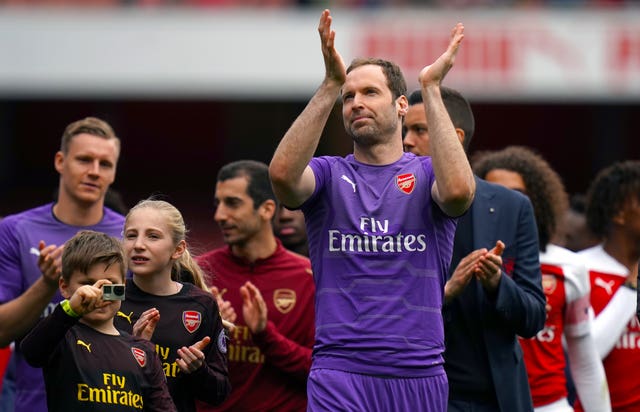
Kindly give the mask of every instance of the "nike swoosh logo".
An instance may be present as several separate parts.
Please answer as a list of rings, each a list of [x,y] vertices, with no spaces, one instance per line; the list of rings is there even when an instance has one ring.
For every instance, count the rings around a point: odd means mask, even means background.
[[[31,252],[29,253],[37,256],[40,256],[40,251],[39,249],[35,247],[31,247],[29,252]]]

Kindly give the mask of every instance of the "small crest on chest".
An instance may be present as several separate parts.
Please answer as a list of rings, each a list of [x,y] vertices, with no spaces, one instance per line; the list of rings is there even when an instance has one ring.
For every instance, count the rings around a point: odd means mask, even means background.
[[[291,311],[294,307],[296,303],[296,291],[289,289],[277,289],[274,291],[273,300],[274,305],[281,313],[285,314]]]
[[[415,188],[416,180],[416,176],[412,173],[407,173],[396,176],[396,184],[400,191],[407,194],[411,194]]]
[[[143,367],[146,365],[147,358],[146,357],[146,353],[141,349],[139,348],[133,347],[132,346],[131,351],[135,359],[140,366]]]
[[[183,311],[182,318],[183,324],[188,332],[193,333],[200,327],[202,319],[201,313],[196,311]]]

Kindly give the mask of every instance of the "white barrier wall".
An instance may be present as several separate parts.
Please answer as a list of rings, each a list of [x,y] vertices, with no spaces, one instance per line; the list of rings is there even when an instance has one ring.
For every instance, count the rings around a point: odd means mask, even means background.
[[[24,10],[4,8],[0,13],[0,97],[53,96],[210,98],[307,99],[321,82],[324,71],[317,31],[320,10],[298,11],[189,9],[171,10],[122,9],[99,11]],[[333,11],[338,47],[346,61],[357,56],[379,56],[401,63],[411,89],[417,86],[417,74],[422,66],[432,61],[446,46],[450,29],[458,20],[464,22],[466,36],[456,65],[446,83],[461,88],[469,97],[490,101],[550,100],[555,101],[640,100],[640,9],[622,11],[443,11],[411,10],[375,12]]]

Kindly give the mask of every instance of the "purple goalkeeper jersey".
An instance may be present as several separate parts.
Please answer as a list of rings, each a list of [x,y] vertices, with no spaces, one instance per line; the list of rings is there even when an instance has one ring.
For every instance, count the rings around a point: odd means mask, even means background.
[[[38,244],[41,239],[47,244],[61,245],[81,230],[93,230],[106,233],[120,239],[124,223],[124,217],[105,207],[103,219],[97,224],[90,226],[72,226],[64,223],[55,218],[52,211],[53,202],[39,207],[6,217],[0,221],[0,303],[5,303],[14,299],[23,294],[42,274],[37,265],[39,253]],[[24,359],[18,345],[16,345],[16,395],[15,412],[30,412],[46,410],[46,398],[42,370],[30,367]],[[44,312],[43,317],[49,315],[62,298],[58,291]]]
[[[377,166],[358,163],[351,154],[345,158],[335,157],[316,157],[309,163],[316,177],[316,190],[302,207],[306,217],[311,260],[316,284],[316,337],[312,368],[326,368],[381,376],[424,377],[443,373],[444,332],[441,311],[444,287],[451,257],[456,220],[446,215],[431,198],[431,188],[435,180],[431,158],[405,153],[401,159],[391,165]]]

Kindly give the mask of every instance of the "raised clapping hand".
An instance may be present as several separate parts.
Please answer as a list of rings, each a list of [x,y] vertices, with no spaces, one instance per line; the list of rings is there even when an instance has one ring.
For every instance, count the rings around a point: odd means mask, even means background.
[[[237,317],[235,310],[229,301],[223,299],[223,293],[220,292],[217,287],[213,286],[209,288],[209,289],[216,299],[224,328],[232,332],[235,328],[234,322],[236,321]]]
[[[204,364],[205,356],[202,350],[211,342],[208,336],[188,347],[182,347],[176,351],[180,357],[175,361],[183,373],[191,373],[197,370]],[[142,313],[140,317],[133,326],[133,335],[146,339],[150,342],[160,317],[160,312],[155,308],[150,308]]]
[[[496,290],[500,281],[502,270],[502,260],[501,256],[504,250],[505,246],[503,242],[498,240],[495,247],[490,250],[484,248],[473,251],[462,259],[445,285],[445,301],[449,301],[459,295],[468,284],[472,276],[475,276],[482,284],[485,289],[491,292]]]
[[[46,245],[44,241],[39,241],[39,247],[40,253],[37,264],[43,275],[43,278],[46,283],[52,287],[57,289],[59,285],[59,281],[61,274],[61,258],[64,247],[64,245],[59,246],[53,245]]]
[[[101,307],[108,306],[111,302],[102,300],[103,293],[102,286],[106,284],[112,284],[108,279],[100,279],[92,285],[84,285],[78,288],[68,300],[71,308],[74,312],[80,316],[85,315]]]
[[[478,267],[475,272],[476,276],[483,285],[486,290],[490,291],[494,291],[497,289],[502,273],[502,258],[501,256],[504,250],[505,246],[502,241],[498,240],[495,247],[480,257],[478,263]]]
[[[328,81],[332,81],[342,85],[346,79],[346,67],[341,56],[335,48],[335,31],[331,29],[332,18],[328,9],[325,9],[322,13],[320,20],[318,29],[321,40],[321,47],[324,59],[325,67],[325,79]]]
[[[451,32],[451,39],[447,50],[433,63],[423,68],[419,75],[419,82],[422,87],[439,86],[453,65],[460,45],[464,37],[464,26],[458,22]]]
[[[157,324],[160,319],[160,315],[159,311],[155,308],[150,308],[142,313],[138,320],[134,323],[132,331],[134,336],[141,337],[148,340],[151,340]]]
[[[473,276],[477,268],[477,263],[481,256],[487,253],[486,247],[472,252],[460,260],[451,277],[445,285],[445,300],[447,302],[456,297],[461,293],[468,284]]]
[[[267,318],[267,309],[266,304],[258,288],[250,282],[248,280],[240,289],[240,293],[243,300],[243,314],[245,322],[253,334],[260,333],[266,328]]]
[[[191,373],[199,369],[205,362],[205,356],[202,350],[209,344],[211,339],[208,336],[203,338],[203,339],[188,347],[183,347],[177,350],[177,352],[180,357],[176,361],[182,372],[187,373]]]

